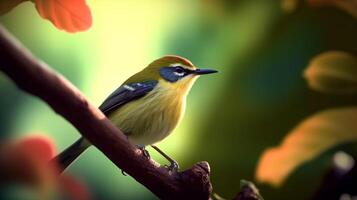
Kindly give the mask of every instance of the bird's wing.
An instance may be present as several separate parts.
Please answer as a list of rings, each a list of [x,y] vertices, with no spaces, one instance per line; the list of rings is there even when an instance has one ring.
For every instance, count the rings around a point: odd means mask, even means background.
[[[154,89],[155,86],[157,85],[158,81],[153,80],[151,81],[147,81],[135,83],[125,84],[121,86],[112,93],[99,107],[100,110],[106,115],[107,115],[121,106],[131,101],[141,97],[145,95]]]

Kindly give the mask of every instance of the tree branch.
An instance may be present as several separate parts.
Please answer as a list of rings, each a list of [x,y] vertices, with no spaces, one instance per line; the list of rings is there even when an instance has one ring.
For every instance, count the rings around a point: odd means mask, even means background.
[[[245,180],[241,180],[240,186],[241,185],[240,191],[236,197],[232,200],[263,200],[263,197],[260,195],[259,191],[253,183]]]
[[[357,195],[356,187],[357,183],[357,166],[355,163],[351,169],[347,169],[342,167],[333,159],[332,164],[323,177],[320,185],[318,189],[314,195],[312,199],[316,200],[333,199],[345,199],[340,196],[344,194],[346,195],[355,196]],[[355,156],[354,160],[357,160]]]
[[[151,191],[161,199],[209,199],[212,191],[212,186],[210,182],[210,171],[209,164],[205,161],[197,163],[191,168],[182,172],[169,172],[166,168],[162,167],[153,160],[148,160],[136,147],[129,143],[123,133],[118,129],[106,118],[102,112],[88,102],[78,89],[74,86],[62,76],[51,69],[47,65],[36,58],[0,25],[0,70],[13,80],[19,88],[42,99],[57,113],[65,118],[86,138],[101,151],[117,166],[123,170]]]
[[[112,162],[134,178],[150,190],[161,199],[185,199],[189,198],[202,199],[208,199],[212,189],[209,177],[210,170],[207,162],[201,162],[196,164],[190,169],[186,171],[177,173],[170,173],[166,168],[162,167],[153,160],[148,161],[146,157],[131,144],[127,140],[123,133],[119,130],[94,106],[89,103],[79,90],[63,77],[52,70],[44,63],[38,60],[16,40],[2,27],[0,27],[0,69],[12,79],[19,88],[42,99],[56,112],[61,115],[77,128],[78,131],[109,158]]]

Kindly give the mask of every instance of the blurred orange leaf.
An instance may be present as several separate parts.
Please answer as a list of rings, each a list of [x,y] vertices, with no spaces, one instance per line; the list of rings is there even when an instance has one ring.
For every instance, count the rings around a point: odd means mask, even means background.
[[[58,29],[73,33],[78,31],[82,31],[86,30],[91,27],[92,22],[92,18],[90,10],[85,1],[86,0],[32,0],[35,4],[36,8],[41,16],[42,17],[51,21]]]
[[[27,137],[15,142],[10,142],[1,144],[0,151],[0,183],[7,183],[7,184],[16,182],[25,183],[34,187],[42,196],[48,196],[53,189],[54,177],[57,176],[57,170],[53,166],[49,166],[49,159],[54,155],[54,145],[51,140],[43,136],[35,136],[33,137]]]
[[[357,93],[357,58],[354,56],[345,52],[335,51],[329,51],[318,55],[311,60],[308,67],[304,72],[304,76],[307,80],[310,87],[318,91],[327,93],[338,94],[344,94]]]
[[[36,8],[42,18],[49,20],[55,26],[59,29],[72,33],[80,31],[84,31],[90,28],[92,24],[92,19],[91,12],[85,1],[86,0],[31,0],[31,1],[35,3]],[[0,3],[0,15],[8,12],[22,2],[30,0],[1,0]]]
[[[66,175],[62,175],[59,177],[60,181],[60,186],[62,191],[66,191],[66,199],[84,200],[88,200],[92,199],[90,193],[83,183],[80,182],[75,179],[71,176]]]
[[[27,0],[1,0],[0,3],[0,15],[4,14],[8,12],[19,4]]]
[[[21,140],[17,143],[18,148],[22,151],[31,153],[31,154],[35,155],[36,159],[43,160],[41,161],[47,162],[52,158],[55,156],[55,146],[52,141],[48,138],[44,136],[33,136],[30,138],[25,138]]]
[[[344,108],[332,109],[320,112],[308,118],[290,132],[279,146],[265,150],[259,161],[256,172],[256,177],[258,181],[272,184],[274,186],[280,186],[290,173],[299,166],[304,163],[315,158],[324,151],[336,145],[346,142],[357,140],[357,122],[357,107]]]
[[[49,162],[55,154],[55,147],[53,141],[44,136],[32,136],[30,137],[23,138],[18,141],[14,142],[1,143],[0,148],[0,184],[7,184],[20,183],[24,184],[35,191],[38,195],[39,199],[54,199],[55,196],[62,196],[69,197],[65,199],[73,199],[86,200],[91,199],[90,193],[84,185],[73,177],[68,175],[59,176],[57,163]]]

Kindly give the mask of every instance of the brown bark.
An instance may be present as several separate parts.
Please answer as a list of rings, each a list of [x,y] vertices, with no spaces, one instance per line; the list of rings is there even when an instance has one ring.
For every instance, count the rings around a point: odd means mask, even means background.
[[[197,163],[191,168],[182,172],[171,172],[154,161],[146,158],[136,147],[129,143],[123,133],[118,129],[106,118],[102,112],[88,102],[78,89],[74,86],[62,76],[51,69],[47,65],[36,58],[0,25],[0,70],[4,72],[21,89],[31,94],[40,98],[45,102],[57,113],[66,119],[86,138],[101,151],[117,166],[150,190],[161,199],[209,199],[212,191],[212,186],[210,182],[210,171],[209,164],[205,161]]]

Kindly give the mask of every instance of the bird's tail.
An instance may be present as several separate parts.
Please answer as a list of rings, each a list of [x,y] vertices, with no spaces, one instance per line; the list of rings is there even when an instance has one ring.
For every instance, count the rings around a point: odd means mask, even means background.
[[[79,139],[74,143],[63,151],[58,155],[51,160],[50,162],[56,162],[59,166],[60,170],[59,172],[61,173],[77,158],[91,145],[85,138],[82,137]]]

